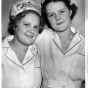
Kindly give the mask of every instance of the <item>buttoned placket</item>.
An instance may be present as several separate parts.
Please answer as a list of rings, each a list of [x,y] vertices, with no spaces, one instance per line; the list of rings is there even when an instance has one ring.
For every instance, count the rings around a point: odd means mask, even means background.
[[[55,45],[57,46],[58,50],[61,52],[62,55],[61,56],[62,59],[63,59],[63,62],[65,65],[64,68],[61,68],[61,71],[63,71],[64,72],[65,70],[66,73],[64,77],[65,78],[65,81],[63,82],[64,84],[61,86],[64,88],[69,84],[67,83],[67,76],[68,76],[69,71],[71,67],[71,65],[70,65],[69,69],[67,70],[67,65],[69,65],[67,64],[67,59],[66,58],[68,58],[68,57],[71,53],[73,48],[74,49],[75,46],[78,45],[82,41],[81,37],[77,34],[74,37],[70,45],[68,48],[65,54],[63,54],[62,46],[61,45],[60,39],[58,39],[59,38],[59,36],[56,36],[56,38],[55,38],[55,34],[53,38],[53,41]],[[71,63],[73,62],[74,58],[73,59]],[[58,40],[58,41],[57,41]],[[74,51],[75,52],[75,51]],[[62,66],[63,66],[63,65]]]

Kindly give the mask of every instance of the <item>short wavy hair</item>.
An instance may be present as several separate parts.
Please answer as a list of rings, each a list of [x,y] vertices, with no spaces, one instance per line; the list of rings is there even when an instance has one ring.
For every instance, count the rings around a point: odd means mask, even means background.
[[[41,16],[39,15],[39,13],[36,12],[36,11],[33,11],[33,10],[27,10],[20,13],[16,15],[15,17],[12,16],[10,14],[9,19],[10,20],[8,25],[8,30],[7,30],[9,34],[14,35],[15,30],[13,30],[17,28],[17,22],[18,22],[27,15],[26,14],[28,14],[28,13],[33,13],[36,14],[40,18],[40,23],[41,23]],[[40,26],[39,33],[41,33],[42,32],[41,26]],[[40,25],[42,25],[40,24]],[[11,12],[10,12],[11,13]]]
[[[46,0],[42,3],[41,4],[41,11],[43,19],[43,24],[47,24],[48,26],[48,27],[52,28],[49,23],[48,19],[47,18],[46,6],[51,2],[58,2],[59,1],[64,2],[68,9],[72,11],[72,14],[70,18],[71,18],[72,21],[77,12],[78,7],[73,3],[71,5],[71,1],[69,0]]]

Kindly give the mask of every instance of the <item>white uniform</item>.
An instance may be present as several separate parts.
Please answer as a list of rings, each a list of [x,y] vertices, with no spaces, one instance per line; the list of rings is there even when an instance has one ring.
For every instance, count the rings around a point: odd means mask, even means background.
[[[20,62],[17,57],[15,53],[9,45],[8,41],[10,41],[11,40],[13,36],[8,36],[10,37],[6,37],[2,44],[2,88],[40,88],[41,82],[41,77],[40,64],[36,55],[37,55],[37,49],[35,45],[30,45],[24,59],[22,65]]]
[[[66,52],[67,53],[63,54],[60,39],[57,33],[52,31],[53,30],[47,29],[45,29],[38,39],[37,41],[38,43],[39,57],[40,55],[41,64],[43,79],[43,88],[80,88],[81,83],[85,78],[85,70],[84,72],[85,68],[85,47],[84,42],[85,44],[84,38],[80,33],[75,30],[77,29],[71,28],[76,33]]]

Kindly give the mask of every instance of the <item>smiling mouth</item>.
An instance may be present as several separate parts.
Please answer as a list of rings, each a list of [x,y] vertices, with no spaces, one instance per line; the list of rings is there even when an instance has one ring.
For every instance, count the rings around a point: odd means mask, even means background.
[[[33,38],[33,35],[29,35],[25,34],[28,38]]]
[[[64,23],[62,22],[58,23],[56,24],[58,25],[62,25]]]

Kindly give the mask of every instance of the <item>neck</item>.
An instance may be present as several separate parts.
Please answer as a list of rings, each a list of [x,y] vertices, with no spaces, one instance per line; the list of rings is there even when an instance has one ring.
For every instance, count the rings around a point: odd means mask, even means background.
[[[68,40],[73,34],[71,31],[71,27],[69,25],[69,29],[68,27],[65,31],[61,32],[58,32],[58,34],[61,40],[64,41]]]

